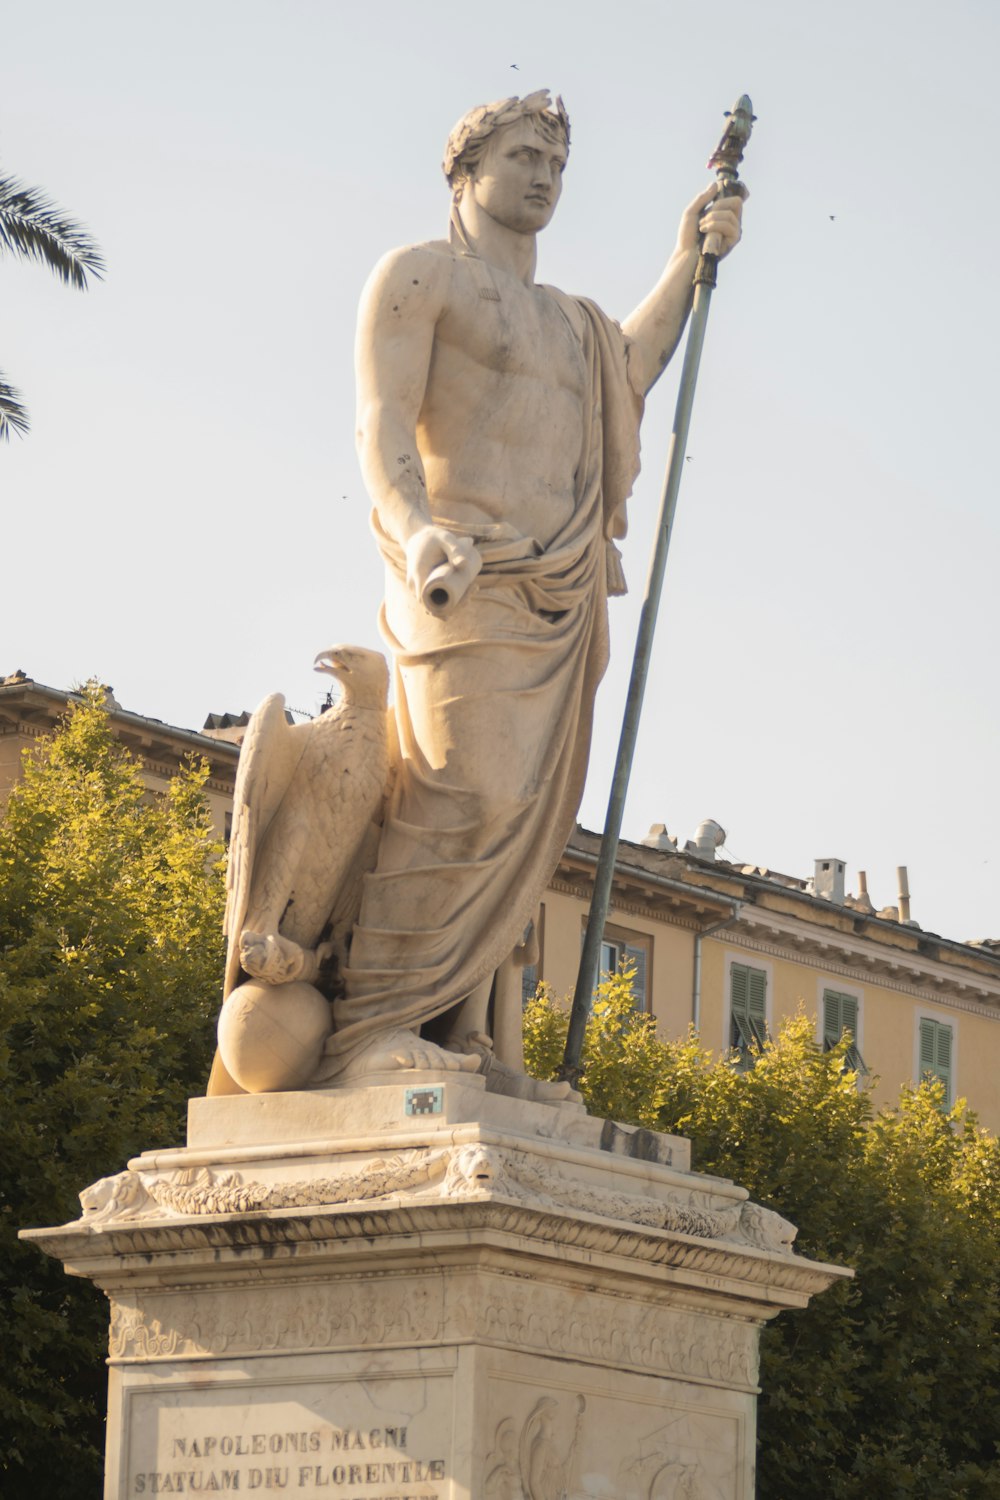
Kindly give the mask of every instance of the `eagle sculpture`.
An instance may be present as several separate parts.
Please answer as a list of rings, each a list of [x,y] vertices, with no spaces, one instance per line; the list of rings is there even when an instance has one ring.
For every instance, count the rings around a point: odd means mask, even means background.
[[[343,689],[339,702],[312,721],[289,725],[282,694],[268,696],[253,715],[242,746],[235,788],[224,929],[228,939],[224,1000],[246,976],[276,986],[301,981],[315,983],[321,967],[337,959],[342,967],[350,934],[359,907],[362,875],[374,866],[383,806],[388,781],[394,725],[387,703],[389,669],[378,652],[352,646],[336,646],[318,654],[315,667],[337,678]],[[217,1054],[208,1089],[209,1094],[228,1092],[234,1086]]]

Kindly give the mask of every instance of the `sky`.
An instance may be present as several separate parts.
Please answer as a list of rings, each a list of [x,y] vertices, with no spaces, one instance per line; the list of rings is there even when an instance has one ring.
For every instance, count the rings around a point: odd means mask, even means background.
[[[658,821],[684,841],[707,816],[728,830],[723,856],[805,877],[817,858],[844,858],[851,890],[864,868],[876,907],[896,900],[896,866],[907,865],[915,921],[950,938],[1000,937],[1000,810],[996,790],[999,535],[996,429],[999,199],[993,166],[1000,11],[988,0],[759,1],[511,0],[501,7],[392,0],[96,0],[0,10],[0,168],[42,187],[93,231],[108,260],[106,280],[80,296],[34,264],[0,263],[0,370],[24,392],[33,431],[0,450],[0,666],[62,689],[98,676],[127,709],[197,730],[209,712],[249,710],[275,690],[295,709],[313,713],[326,690],[312,657],[336,641],[376,646],[380,572],[354,447],[353,330],[360,288],[384,250],[444,234],[449,200],[439,163],[450,126],[473,104],[547,87],[564,95],[574,131],[562,202],[539,246],[538,279],[590,297],[620,320],[654,285],[734,99],[749,92],[758,118],[742,172],[750,190],[743,244],[722,267],[710,319],[624,833],[638,840]],[[649,398],[625,559],[631,595],[612,604],[613,659],[601,693],[582,823],[602,827],[676,395],[678,357]]]

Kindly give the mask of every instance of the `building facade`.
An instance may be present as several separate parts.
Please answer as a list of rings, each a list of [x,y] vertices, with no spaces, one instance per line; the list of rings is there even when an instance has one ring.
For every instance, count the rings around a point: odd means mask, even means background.
[[[109,687],[102,689],[115,736],[121,745],[142,762],[142,778],[152,794],[163,792],[187,756],[193,754],[208,761],[210,770],[205,790],[215,828],[225,837],[230,826],[241,730],[230,715],[213,715],[202,732],[183,729],[124,710]],[[81,701],[81,695],[43,685],[19,670],[0,680],[0,806],[5,802],[11,787],[21,774],[22,755],[44,737],[51,735],[73,701]],[[249,716],[240,715],[244,726]]]
[[[716,857],[723,830],[706,822],[692,842],[679,849],[658,824],[643,843],[621,842],[602,957],[602,969],[617,969],[624,960],[635,969],[636,1001],[653,1014],[664,1036],[681,1037],[692,1024],[711,1049],[735,1048],[749,1064],[753,1045],[801,1008],[814,1019],[817,1043],[829,1046],[849,1031],[854,1065],[873,1078],[876,1105],[893,1103],[901,1087],[930,1072],[942,1078],[950,1100],[965,1096],[990,1131],[1000,1132],[1000,941],[958,942],[924,932],[909,919],[908,899],[876,912],[863,887],[859,896],[846,895],[844,862],[819,859],[811,879],[787,876],[755,866],[735,866]],[[218,832],[228,834],[239,749],[249,715],[210,714],[201,732],[181,729],[124,710],[106,689],[110,720],[120,742],[140,759],[150,792],[162,791],[188,753],[204,756],[211,766],[206,792]],[[524,974],[524,990],[544,979],[560,997],[573,991],[600,840],[580,827],[569,842],[546,894],[536,923],[539,958]],[[52,731],[74,695],[45,686],[18,672],[0,681],[0,804],[19,774],[22,752]]]
[[[817,1043],[829,1046],[850,1031],[854,1066],[873,1078],[875,1105],[892,1104],[902,1087],[930,1072],[942,1078],[950,1101],[964,1096],[991,1132],[1000,1133],[1000,942],[957,942],[923,931],[909,919],[907,902],[876,912],[867,897],[844,894],[842,861],[821,860],[811,880],[721,861],[706,849],[664,847],[664,836],[655,832],[643,844],[621,842],[606,933],[605,958],[616,963],[624,956],[636,965],[637,1000],[654,1015],[664,1036],[678,1037],[693,1024],[705,1045],[718,1050],[734,1047],[746,1058],[752,1045],[802,1008],[814,1020]],[[529,978],[545,979],[559,996],[573,991],[600,839],[578,827],[553,878],[539,918],[539,963]]]

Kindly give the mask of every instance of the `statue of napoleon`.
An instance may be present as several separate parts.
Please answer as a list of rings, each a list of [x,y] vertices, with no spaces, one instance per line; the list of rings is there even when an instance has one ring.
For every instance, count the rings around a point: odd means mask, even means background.
[[[493,1075],[486,1006],[493,974],[520,944],[573,828],[586,775],[595,694],[608,660],[607,596],[625,592],[616,540],[625,533],[625,504],[638,470],[642,401],[674,353],[689,313],[702,234],[714,234],[726,255],[739,240],[742,200],[708,187],[683,211],[676,246],[657,285],[619,327],[591,302],[536,282],[536,237],[556,212],[569,152],[570,124],[561,100],[544,91],[472,109],[451,131],[443,162],[452,197],[448,239],[393,250],[377,265],[363,293],[357,336],[358,448],[387,579],[379,626],[392,658],[395,705],[387,796],[378,788],[354,818],[337,900],[329,888],[296,927],[300,896],[341,835],[307,839],[297,867],[274,874],[277,823],[295,824],[295,797],[317,797],[315,774],[271,777],[284,799],[258,817],[235,882],[243,891],[230,918],[230,979],[252,976],[245,990],[323,982],[324,962],[337,949],[337,986],[313,1036],[309,1086],[356,1085],[399,1070],[481,1070]],[[333,649],[324,663],[383,722],[386,672],[376,654]],[[350,734],[341,731],[339,756],[325,782],[356,788],[358,767],[343,761]],[[285,732],[318,743],[324,718]],[[210,1092],[232,1089],[228,1071],[217,1061]],[[236,809],[255,800],[251,775]],[[316,820],[300,808],[297,827]]]

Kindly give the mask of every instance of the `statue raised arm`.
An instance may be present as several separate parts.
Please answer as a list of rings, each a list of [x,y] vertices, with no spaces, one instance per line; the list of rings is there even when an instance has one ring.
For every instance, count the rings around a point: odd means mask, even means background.
[[[561,101],[542,92],[473,109],[452,131],[443,163],[453,198],[448,238],[392,251],[377,265],[363,293],[357,334],[358,448],[387,579],[379,626],[391,656],[400,759],[383,819],[375,868],[363,877],[360,906],[316,1084],[350,1083],[400,1069],[491,1067],[486,1004],[493,974],[522,940],[572,829],[585,781],[595,692],[608,660],[606,596],[625,591],[616,541],[625,531],[624,507],[639,466],[638,434],[644,397],[677,347],[690,307],[701,234],[713,233],[724,255],[739,239],[742,204],[736,197],[714,204],[715,186],[696,197],[682,215],[677,244],[655,288],[620,327],[591,302],[536,282],[536,238],[556,210],[569,153],[569,121]]]

